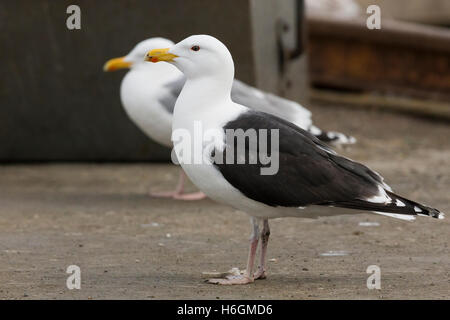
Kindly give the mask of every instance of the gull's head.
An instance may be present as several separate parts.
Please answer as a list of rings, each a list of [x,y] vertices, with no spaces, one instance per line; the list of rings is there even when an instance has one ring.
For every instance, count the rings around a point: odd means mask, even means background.
[[[175,45],[172,41],[162,38],[156,37],[154,38],[150,38],[139,43],[125,56],[111,59],[105,63],[103,69],[105,72],[114,71],[127,68],[126,69],[138,67],[148,65],[144,60],[145,57],[148,52],[154,49],[164,47],[169,47]]]
[[[174,65],[184,73],[188,79],[207,77],[222,77],[231,81],[234,77],[234,66],[231,54],[224,44],[214,37],[207,35],[194,35],[183,40],[175,45],[160,49],[150,50],[145,57],[146,61],[157,62],[163,61],[168,62]]]

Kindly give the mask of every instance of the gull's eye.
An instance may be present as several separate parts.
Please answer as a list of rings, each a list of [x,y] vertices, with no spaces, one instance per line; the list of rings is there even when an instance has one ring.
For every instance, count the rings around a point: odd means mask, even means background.
[[[191,47],[191,50],[194,51],[199,51],[200,49],[201,48],[197,45],[195,45]]]

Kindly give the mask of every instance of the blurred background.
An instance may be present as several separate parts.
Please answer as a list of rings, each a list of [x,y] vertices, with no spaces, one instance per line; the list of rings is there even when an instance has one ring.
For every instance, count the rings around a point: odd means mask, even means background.
[[[0,39],[3,44],[0,56],[3,66],[0,70],[0,162],[52,161],[164,161],[169,159],[169,151],[150,141],[128,119],[120,104],[119,89],[124,73],[104,74],[101,67],[108,58],[125,55],[138,42],[149,37],[162,36],[177,42],[191,34],[206,33],[221,39],[229,48],[235,60],[237,78],[262,89],[292,98],[306,105],[311,102],[332,103],[334,108],[382,108],[441,120],[450,118],[450,2],[445,0],[400,0],[394,1],[370,0],[288,0],[284,1],[256,0],[211,1],[207,0],[184,1],[178,0],[159,2],[147,0],[124,0],[111,2],[77,1],[81,9],[81,30],[67,30],[66,25],[66,9],[73,1],[20,0],[16,1],[0,1]],[[365,11],[370,3],[381,7],[381,30],[369,30],[365,24],[370,15]]]

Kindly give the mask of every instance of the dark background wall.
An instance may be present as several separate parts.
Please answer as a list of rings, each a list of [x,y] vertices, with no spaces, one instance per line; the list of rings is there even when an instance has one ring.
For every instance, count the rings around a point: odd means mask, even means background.
[[[191,34],[206,33],[216,36],[228,45],[237,63],[236,68],[237,76],[246,82],[254,83],[254,73],[248,0],[223,1],[205,0],[184,1],[180,0],[161,1],[143,0],[98,1],[86,0],[69,1],[59,0],[1,0],[0,5],[0,60],[2,64],[0,71],[0,161],[69,160],[102,161],[127,160],[169,160],[169,151],[153,143],[130,122],[120,104],[119,89],[124,72],[102,73],[102,66],[107,59],[124,55],[138,42],[148,37],[159,36],[170,38],[176,42]],[[66,25],[66,7],[75,3],[81,7],[81,30],[67,30]]]

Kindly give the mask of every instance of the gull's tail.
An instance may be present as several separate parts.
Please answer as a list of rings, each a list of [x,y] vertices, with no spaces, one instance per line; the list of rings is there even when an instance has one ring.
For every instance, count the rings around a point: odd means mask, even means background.
[[[444,214],[438,210],[418,203],[400,196],[389,191],[385,190],[387,195],[390,199],[389,203],[377,203],[361,200],[354,200],[347,202],[341,202],[333,203],[334,206],[369,211],[379,214],[401,219],[406,220],[414,220],[416,216],[424,216],[439,219],[444,219]]]
[[[311,125],[308,129],[309,132],[315,136],[320,140],[326,143],[337,145],[347,145],[356,143],[356,139],[354,137],[343,134],[343,133],[331,131],[324,131],[320,129],[313,125]]]

